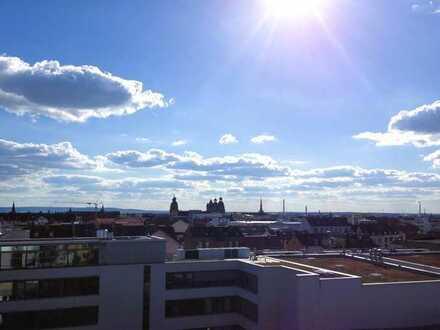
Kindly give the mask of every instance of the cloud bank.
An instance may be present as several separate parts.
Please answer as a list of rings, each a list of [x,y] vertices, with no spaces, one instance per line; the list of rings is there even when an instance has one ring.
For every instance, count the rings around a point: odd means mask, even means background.
[[[50,169],[75,169],[79,170],[92,169],[96,168],[97,164],[95,160],[81,153],[69,142],[62,142],[55,144],[20,143],[8,140],[0,139],[0,177],[6,178],[29,174],[40,171]]]
[[[161,200],[161,208],[167,206],[173,193],[178,193],[180,198],[195,202],[214,196],[223,195],[233,203],[240,200],[244,203],[262,196],[275,199],[292,198],[297,202],[330,203],[330,208],[334,210],[339,205],[369,208],[369,203],[376,205],[411,205],[410,201],[423,200],[437,201],[440,196],[440,174],[425,172],[411,172],[394,169],[364,168],[357,166],[345,165],[321,168],[297,168],[293,165],[285,165],[269,156],[260,154],[245,154],[210,157],[206,157],[194,152],[174,153],[158,149],[150,149],[143,152],[135,150],[122,150],[93,157],[82,153],[69,142],[62,142],[53,144],[22,143],[0,139],[0,201],[23,198],[50,201],[63,199],[67,201],[101,199],[109,203],[130,203],[134,207],[143,207],[141,203]],[[440,151],[427,156],[425,160],[440,165]],[[108,167],[119,172],[100,171],[99,167]]]

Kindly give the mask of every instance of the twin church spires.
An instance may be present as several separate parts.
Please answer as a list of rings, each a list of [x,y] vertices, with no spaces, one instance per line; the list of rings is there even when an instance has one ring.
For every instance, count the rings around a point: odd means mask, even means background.
[[[206,212],[209,213],[218,213],[225,214],[225,207],[222,196],[221,198],[220,196],[219,199],[210,200],[206,205]],[[179,214],[179,209],[177,200],[175,196],[173,196],[170,206],[170,215],[173,216],[178,216]]]
[[[211,200],[207,203],[206,208],[206,212],[209,213],[220,213],[224,214],[225,212],[225,208],[222,197],[219,197],[218,203],[216,198],[214,198],[214,201]]]

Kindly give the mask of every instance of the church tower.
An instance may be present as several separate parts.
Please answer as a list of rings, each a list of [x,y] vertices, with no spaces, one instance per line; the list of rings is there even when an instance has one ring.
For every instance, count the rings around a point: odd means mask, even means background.
[[[175,196],[173,196],[172,201],[170,205],[170,216],[178,216],[179,213],[177,200]]]
[[[263,209],[263,202],[261,198],[260,199],[260,206],[258,214],[264,214],[265,213]]]
[[[218,207],[216,208],[218,208],[218,212],[224,214],[225,212],[225,206],[223,200],[223,198],[221,197],[219,197]]]
[[[15,202],[13,202],[11,210],[11,214],[16,214],[16,211]]]

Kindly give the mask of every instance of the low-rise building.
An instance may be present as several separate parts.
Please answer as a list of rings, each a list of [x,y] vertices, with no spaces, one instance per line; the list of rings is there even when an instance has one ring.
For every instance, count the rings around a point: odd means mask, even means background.
[[[352,232],[352,227],[348,222],[347,218],[341,217],[327,217],[319,216],[317,217],[307,217],[306,220],[309,223],[312,233],[317,234],[343,235]]]

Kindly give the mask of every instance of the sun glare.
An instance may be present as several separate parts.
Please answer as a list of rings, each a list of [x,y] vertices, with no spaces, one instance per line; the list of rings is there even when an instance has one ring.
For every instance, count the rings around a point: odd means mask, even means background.
[[[266,14],[269,18],[277,20],[290,20],[301,19],[313,16],[319,15],[319,8],[323,0],[264,0]]]

